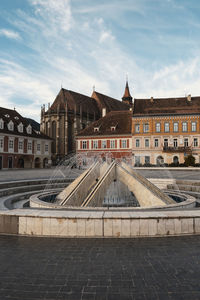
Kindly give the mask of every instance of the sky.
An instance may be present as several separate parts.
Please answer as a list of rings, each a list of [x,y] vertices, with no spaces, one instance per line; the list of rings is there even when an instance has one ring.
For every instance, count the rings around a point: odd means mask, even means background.
[[[25,117],[29,117],[39,121],[41,105],[53,102],[61,87],[90,96],[94,86],[96,91],[120,100],[123,95],[127,74],[131,93],[134,98],[167,97],[183,97],[189,94],[193,96],[200,95],[200,0],[70,0],[0,0],[0,106],[12,109],[14,108]]]

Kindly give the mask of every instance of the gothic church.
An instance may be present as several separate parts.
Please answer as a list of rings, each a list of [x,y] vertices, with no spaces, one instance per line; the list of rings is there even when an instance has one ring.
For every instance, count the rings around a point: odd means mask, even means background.
[[[40,130],[52,139],[52,164],[58,163],[58,162],[69,154],[75,152],[76,147],[75,142],[75,137],[78,133],[92,122],[99,119],[109,112],[114,111],[120,111],[129,110],[132,103],[132,98],[129,91],[128,82],[126,82],[125,92],[121,102],[118,100],[94,91],[90,97],[68,90],[62,88],[51,106],[49,105],[47,110],[45,110],[45,105],[42,106],[41,111],[41,117]]]

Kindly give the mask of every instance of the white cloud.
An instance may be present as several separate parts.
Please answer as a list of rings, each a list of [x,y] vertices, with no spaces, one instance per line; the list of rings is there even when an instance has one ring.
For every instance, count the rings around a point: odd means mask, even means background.
[[[28,0],[34,8],[33,15],[18,10],[17,17],[11,21],[16,28],[23,32],[23,36],[26,42],[26,47],[30,47],[34,60],[32,64],[32,56],[25,57],[29,62],[27,68],[21,63],[18,56],[0,60],[0,106],[6,106],[15,107],[22,114],[39,120],[40,114],[40,105],[54,100],[62,84],[64,88],[76,91],[91,96],[93,84],[98,91],[119,99],[121,98],[124,90],[126,73],[129,73],[129,83],[131,92],[135,98],[155,96],[153,97],[183,96],[187,93],[199,95],[200,65],[200,60],[197,53],[193,59],[178,62],[173,65],[165,66],[155,71],[140,67],[134,53],[128,54],[114,35],[111,29],[107,24],[106,19],[92,14],[90,18],[81,15],[72,15],[70,0]],[[101,6],[101,10],[114,8],[111,4]],[[118,5],[125,5],[119,0]],[[21,102],[22,97],[28,101]]]
[[[44,19],[49,25],[52,28],[58,27],[64,31],[68,31],[71,27],[72,23],[72,17],[70,5],[70,0],[29,0],[31,4],[35,7],[35,13]]]
[[[102,43],[106,41],[110,41],[114,40],[114,36],[110,33],[112,32],[106,31],[102,31],[104,32],[101,32],[99,40],[100,43]]]
[[[0,29],[0,36],[3,36],[7,38],[16,40],[20,40],[21,38],[19,33],[8,29]]]

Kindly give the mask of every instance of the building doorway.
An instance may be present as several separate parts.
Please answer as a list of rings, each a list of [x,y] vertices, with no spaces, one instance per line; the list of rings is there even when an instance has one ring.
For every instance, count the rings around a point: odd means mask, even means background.
[[[8,157],[8,167],[9,169],[13,168],[13,158],[12,157]]]
[[[173,162],[177,167],[179,164],[179,158],[176,156],[174,156],[173,158]]]
[[[43,168],[47,168],[48,166],[48,158],[44,158],[43,163]]]
[[[24,159],[22,158],[21,157],[18,161],[18,168],[24,168]]]
[[[40,168],[40,158],[36,158],[35,161],[35,168]]]

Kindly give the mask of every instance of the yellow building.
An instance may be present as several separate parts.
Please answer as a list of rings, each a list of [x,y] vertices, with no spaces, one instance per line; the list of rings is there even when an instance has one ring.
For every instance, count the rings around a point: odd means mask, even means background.
[[[175,163],[175,164],[184,163],[184,159],[188,154],[192,154],[195,158],[195,163],[200,163],[200,97],[192,97],[189,94],[188,97],[180,98],[170,98],[154,99],[152,96],[151,99],[135,99],[134,103],[132,125],[133,143],[133,160],[135,165],[144,164],[156,164],[158,165],[164,163],[168,164]]]

